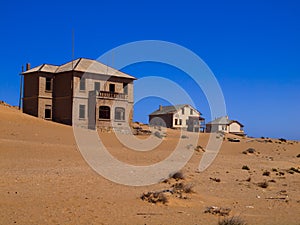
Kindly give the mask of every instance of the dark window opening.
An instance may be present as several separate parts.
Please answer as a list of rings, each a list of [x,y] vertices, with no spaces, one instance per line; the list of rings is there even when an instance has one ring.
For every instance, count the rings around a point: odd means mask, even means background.
[[[94,85],[94,90],[96,91],[100,91],[100,82],[95,82]]]
[[[127,95],[128,93],[128,84],[127,83],[123,83],[123,93]]]
[[[193,109],[190,109],[190,115],[193,115]]]
[[[45,112],[45,119],[51,119],[52,118],[52,114],[51,107],[50,105],[46,105]]]
[[[182,109],[182,115],[184,115],[184,113],[185,109],[183,107]]]
[[[179,119],[179,125],[182,125],[182,119]]]
[[[48,91],[52,91],[52,79],[50,78],[46,78],[46,83],[45,90]]]
[[[83,91],[86,89],[86,85],[85,78],[80,78],[80,90]]]
[[[80,119],[84,119],[85,117],[85,105],[79,105],[79,117]]]
[[[125,109],[121,107],[116,107],[115,110],[115,120],[123,120],[124,122],[125,118]]]
[[[110,119],[110,107],[108,106],[100,106],[99,109],[99,119]]]
[[[115,91],[115,84],[109,84],[109,92],[114,93]]]
[[[175,125],[178,125],[178,119],[175,119]]]

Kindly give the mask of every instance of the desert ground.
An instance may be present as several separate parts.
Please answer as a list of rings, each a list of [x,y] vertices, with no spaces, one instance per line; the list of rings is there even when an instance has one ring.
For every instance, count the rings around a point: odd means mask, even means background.
[[[201,134],[197,145],[202,147],[193,146],[194,154],[186,166],[181,170],[179,175],[154,185],[136,187],[123,185],[114,183],[104,178],[91,169],[81,155],[75,143],[72,127],[36,118],[22,113],[15,108],[5,105],[0,105],[0,224],[128,224],[217,224],[225,217],[236,216],[244,220],[247,224],[282,225],[300,224],[300,143],[295,141],[261,138],[236,137],[231,135],[226,135],[219,154],[211,166],[203,172],[197,172],[198,165],[205,149],[209,134]],[[170,154],[173,148],[181,137],[179,131],[168,129],[160,145],[152,151],[146,153],[138,152],[128,149],[120,143],[113,133],[98,133],[112,155],[122,161],[136,165],[146,165],[161,161]],[[231,142],[227,138],[238,138],[241,142]],[[154,192],[158,193],[159,197],[155,196]]]

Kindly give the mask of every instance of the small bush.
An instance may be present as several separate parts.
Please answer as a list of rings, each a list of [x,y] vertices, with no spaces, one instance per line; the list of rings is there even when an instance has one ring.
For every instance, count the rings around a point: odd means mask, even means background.
[[[168,202],[168,200],[164,193],[160,192],[147,192],[149,193],[144,193],[141,197],[142,200],[152,203],[159,203],[159,202],[164,204]]]
[[[198,145],[194,150],[200,152],[200,151],[205,152],[205,150],[202,146]]]
[[[227,217],[218,222],[218,225],[246,225],[245,221],[243,220],[239,217],[234,217],[234,216],[229,218]]]
[[[241,167],[243,168],[241,169],[246,170],[250,170],[250,168],[246,165],[245,165]]]
[[[299,154],[295,157],[300,158],[300,154]]]
[[[188,139],[189,137],[185,135],[182,135],[181,138],[184,139]]]
[[[160,134],[161,133],[157,131],[154,133],[154,137],[155,136],[161,139],[164,137],[162,136],[164,135]]]
[[[184,179],[184,174],[181,172],[177,172],[175,173],[170,175],[170,178],[172,178],[176,180]]]
[[[274,172],[278,172],[279,171],[275,168],[272,168],[273,173]]]
[[[264,171],[263,174],[263,176],[270,176],[270,172],[268,171]]]
[[[252,154],[256,152],[257,151],[253,148],[249,148],[241,153],[245,154],[249,154],[247,153]]]
[[[277,139],[282,142],[286,142],[286,139],[282,138]]]
[[[262,188],[267,188],[269,185],[267,181],[262,181],[264,182],[260,182],[256,185]]]

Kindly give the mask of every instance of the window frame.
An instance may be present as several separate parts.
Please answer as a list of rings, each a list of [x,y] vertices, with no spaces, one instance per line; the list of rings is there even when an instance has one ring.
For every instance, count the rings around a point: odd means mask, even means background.
[[[52,82],[53,84],[53,78],[46,77],[45,80],[45,91],[48,92],[52,92],[53,86]],[[47,88],[49,84],[50,82],[50,86],[49,89]]]
[[[115,111],[114,120],[117,121],[125,121],[125,113],[126,111],[124,107],[115,107]],[[115,117],[119,114],[116,113],[120,113],[120,117],[118,118]],[[119,110],[120,110],[120,112],[116,112]]]
[[[81,77],[80,79],[79,86],[79,91],[83,91],[82,92],[86,90],[86,78]]]
[[[98,111],[99,112],[98,119],[101,120],[110,120],[111,118],[111,108],[109,106],[103,105],[101,106],[99,106]],[[103,115],[105,116],[102,116]]]
[[[84,120],[86,117],[85,118],[86,114],[85,116],[86,112],[86,105],[80,104],[79,105],[79,119]],[[83,117],[82,115],[83,112]]]

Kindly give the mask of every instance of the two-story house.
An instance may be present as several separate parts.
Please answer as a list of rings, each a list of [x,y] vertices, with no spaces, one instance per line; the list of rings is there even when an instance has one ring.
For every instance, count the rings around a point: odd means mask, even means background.
[[[24,76],[23,107],[23,112],[38,117],[66,124],[71,125],[75,122],[82,126],[89,126],[95,124],[99,128],[104,128],[121,127],[132,121],[133,103],[133,82],[136,78],[94,60],[84,58],[80,58],[59,66],[44,64],[27,70],[21,74]]]

